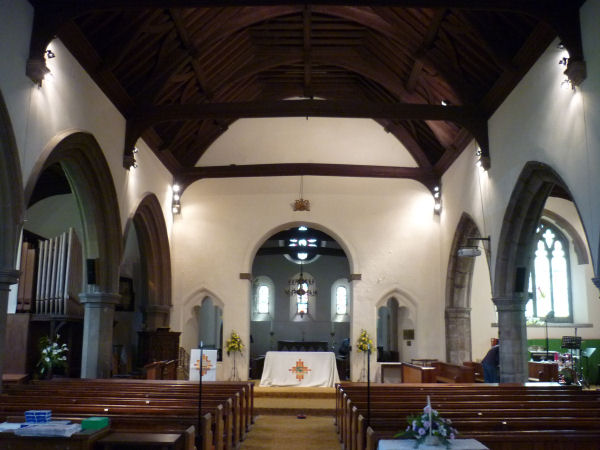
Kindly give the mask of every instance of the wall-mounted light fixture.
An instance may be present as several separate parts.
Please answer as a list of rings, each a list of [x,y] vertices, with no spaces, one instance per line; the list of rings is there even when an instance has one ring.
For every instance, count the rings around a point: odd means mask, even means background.
[[[457,252],[457,256],[462,257],[476,257],[481,255],[481,250],[477,244],[472,241],[487,241],[489,247],[490,236],[487,237],[469,237],[466,241],[466,245],[459,247]]]
[[[489,157],[487,158],[482,155],[482,151],[480,147],[478,147],[476,151],[476,155],[478,158],[475,166],[485,171],[487,171],[488,170],[490,166],[489,161]]]
[[[180,202],[181,188],[178,184],[174,184],[172,187],[172,212],[175,216],[175,214],[180,214],[181,212],[181,206]]]
[[[434,207],[434,213],[436,214],[440,214],[441,212],[441,190],[439,185],[437,185],[433,187]]]
[[[47,58],[50,59],[55,58],[56,55],[55,55],[51,49],[47,49],[45,53]]]

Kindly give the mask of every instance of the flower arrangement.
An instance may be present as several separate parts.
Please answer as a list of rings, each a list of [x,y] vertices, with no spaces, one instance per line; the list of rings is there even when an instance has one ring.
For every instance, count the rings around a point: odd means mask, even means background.
[[[366,352],[373,346],[373,342],[369,336],[369,335],[366,330],[362,329],[361,330],[357,343],[357,350],[360,352]]]
[[[450,419],[445,419],[440,416],[438,411],[431,408],[430,400],[428,396],[428,403],[424,408],[422,414],[409,415],[407,418],[408,425],[405,431],[397,433],[394,437],[414,438],[417,442],[416,447],[424,443],[429,443],[432,441],[437,441],[446,446],[450,446],[450,441],[454,439],[458,433],[456,429],[452,427]]]
[[[243,349],[244,349],[244,345],[240,336],[236,331],[232,331],[230,337],[226,342],[226,349],[228,356],[231,352],[235,353],[237,352],[242,353]]]
[[[41,357],[37,365],[40,377],[51,377],[54,369],[67,367],[67,360],[66,355],[68,351],[68,347],[64,343],[60,345],[49,337],[45,336],[40,339],[40,347]],[[58,340],[60,336],[58,334],[56,338]]]

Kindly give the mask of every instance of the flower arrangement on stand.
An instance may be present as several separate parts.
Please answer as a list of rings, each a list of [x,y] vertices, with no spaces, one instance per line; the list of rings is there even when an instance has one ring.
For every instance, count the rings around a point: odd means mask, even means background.
[[[421,414],[410,415],[407,418],[408,425],[405,431],[397,433],[394,437],[411,438],[416,440],[415,448],[422,444],[431,445],[444,445],[448,448],[452,439],[453,441],[458,433],[456,429],[452,427],[450,419],[445,419],[440,416],[438,411],[431,408],[430,399],[428,395],[428,401]]]
[[[55,369],[67,369],[67,359],[66,355],[68,351],[68,348],[66,344],[60,344],[47,336],[41,338],[39,343],[41,355],[39,362],[37,364],[39,377],[48,379],[52,378]],[[56,339],[58,340],[60,336],[57,334]]]
[[[245,347],[241,338],[235,330],[231,332],[230,338],[226,342],[226,351],[228,356],[233,352],[233,366],[230,378],[230,380],[235,381],[239,381],[240,379],[237,373],[236,366],[236,353],[242,353],[244,348]]]
[[[364,352],[365,355],[363,361],[363,366],[360,377],[359,376],[359,381],[366,381],[366,368],[367,354],[369,350],[373,347],[373,342],[366,330],[362,329],[361,330],[356,346],[358,352]]]

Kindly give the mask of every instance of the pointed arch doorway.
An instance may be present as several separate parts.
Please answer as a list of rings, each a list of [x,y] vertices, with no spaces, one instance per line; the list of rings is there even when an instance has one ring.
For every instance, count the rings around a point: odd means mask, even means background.
[[[338,359],[338,371],[342,380],[349,376],[349,356],[348,351],[352,310],[352,292],[350,280],[350,263],[346,252],[337,240],[317,226],[297,224],[284,226],[266,238],[256,252],[252,265],[252,284],[250,298],[250,378],[260,378],[266,351],[283,349],[298,350],[310,346],[335,352]]]

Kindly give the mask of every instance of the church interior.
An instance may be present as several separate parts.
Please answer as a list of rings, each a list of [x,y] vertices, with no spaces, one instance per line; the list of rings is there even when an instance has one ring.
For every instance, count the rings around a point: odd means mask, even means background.
[[[600,385],[600,186],[596,170],[600,168],[600,2],[594,0],[302,1],[0,0],[0,268],[0,369],[5,387],[50,377],[127,383],[140,378],[191,380],[197,348],[203,348],[215,383],[240,382],[247,396],[249,380],[261,387],[286,385],[282,378],[324,375],[332,389],[340,380],[352,396],[351,383],[398,383],[436,370],[439,381],[460,382],[465,366],[471,371],[467,382],[483,381],[483,360],[492,346],[500,345],[495,384],[511,386],[572,381],[581,389]],[[332,359],[292,367],[273,356],[285,351],[327,353]],[[66,349],[54,364],[44,362],[43,346],[54,343]],[[367,434],[344,446],[368,449]],[[490,448],[504,448],[486,434]],[[373,436],[390,436],[382,429]]]

